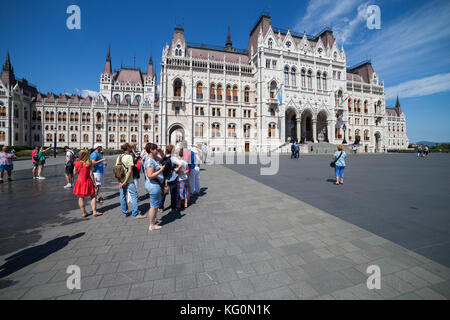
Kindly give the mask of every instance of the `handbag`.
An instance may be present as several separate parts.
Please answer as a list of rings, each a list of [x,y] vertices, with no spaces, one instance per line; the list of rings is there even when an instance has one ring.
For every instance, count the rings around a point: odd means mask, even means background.
[[[330,167],[334,168],[335,167],[335,163],[339,160],[343,153],[343,151],[341,151],[340,155],[332,162],[330,163]]]

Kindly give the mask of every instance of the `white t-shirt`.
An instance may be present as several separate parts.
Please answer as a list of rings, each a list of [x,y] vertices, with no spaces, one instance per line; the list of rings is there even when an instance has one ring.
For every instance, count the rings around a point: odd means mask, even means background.
[[[72,150],[68,150],[70,151],[67,151],[66,156],[66,162],[69,161],[71,161],[72,157],[73,156],[73,158],[75,158],[73,155],[73,151]],[[72,161],[72,166],[73,164],[73,162],[75,161]],[[72,159],[74,160],[76,159],[74,159]],[[69,164],[70,166],[70,163]]]
[[[186,172],[188,166],[186,161],[184,160],[179,159],[179,160],[181,163],[180,170],[179,168],[178,175],[178,181],[183,181],[188,179]]]

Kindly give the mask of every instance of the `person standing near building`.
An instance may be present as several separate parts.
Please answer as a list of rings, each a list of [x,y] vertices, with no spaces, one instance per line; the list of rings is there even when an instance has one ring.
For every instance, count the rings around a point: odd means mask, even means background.
[[[13,160],[17,158],[13,152],[9,152],[9,150],[7,146],[3,146],[1,151],[0,154],[0,184],[2,184],[3,183],[4,171],[7,171],[8,177],[8,181],[12,181],[12,177],[11,177],[13,169]]]
[[[107,159],[102,157],[101,153],[102,149],[102,145],[98,143],[96,143],[93,148],[93,152],[90,155],[90,159],[92,160],[94,181],[95,181],[95,196],[98,202],[103,203],[104,201],[103,197],[99,197],[99,191],[104,182],[104,164],[103,162]]]
[[[160,166],[156,159],[155,159],[158,152],[157,145],[152,143],[147,143],[145,147],[147,152],[147,156],[145,162],[145,177],[146,175],[145,187],[149,194],[150,199],[149,220],[149,231],[155,230],[163,228],[156,224],[160,221],[157,219],[157,212],[161,205],[163,195],[162,194],[162,189],[161,187],[164,179],[162,173],[165,167],[166,166]]]
[[[32,171],[33,179],[37,179],[37,169],[39,165],[39,161],[38,154],[40,147],[36,145],[32,152],[31,157],[32,155],[32,161],[33,167]]]
[[[345,160],[346,156],[346,154],[343,150],[343,145],[338,145],[337,148],[338,152],[337,150],[332,157],[334,164],[336,180],[335,185],[344,184],[344,170],[346,166]]]
[[[131,155],[131,147],[126,142],[122,147],[123,153],[117,159],[116,163],[116,167],[121,167],[124,169],[124,174],[119,180],[120,196],[120,200],[121,210],[124,217],[128,217],[128,208],[126,196],[128,191],[130,191],[132,203],[132,218],[137,219],[145,218],[145,216],[139,214],[138,207],[138,194],[134,182],[132,174],[133,170],[132,169],[134,165],[133,158]],[[119,177],[115,174],[117,179]],[[114,170],[116,174],[116,168]]]
[[[42,176],[43,169],[45,164],[45,158],[46,160],[45,152],[51,149],[51,145],[49,148],[45,149],[44,148],[42,145],[38,153],[37,158],[39,159],[38,162],[38,174],[37,179],[44,180],[42,179],[46,179],[46,178]]]
[[[191,152],[191,163],[189,164],[190,170],[189,176],[190,186],[190,195],[194,194],[195,195],[200,193],[200,163],[199,150],[195,147],[194,147],[190,150]]]
[[[177,209],[181,209],[181,204],[184,199],[184,207],[187,208],[189,199],[188,184],[187,184],[189,173],[188,175],[188,170],[189,166],[184,156],[186,151],[181,148],[178,153],[178,161],[180,162],[180,166],[178,170],[177,185]]]
[[[299,159],[297,158],[299,158],[299,145],[297,141],[295,141],[295,158]]]
[[[75,153],[68,146],[64,146],[64,150],[66,154],[65,171],[65,176],[67,184],[64,187],[65,189],[73,187],[74,179],[73,173],[74,171]]]
[[[91,204],[93,212],[93,216],[99,216],[103,214],[96,210],[96,194],[94,186],[94,182],[93,167],[92,161],[87,150],[80,150],[79,160],[74,162],[75,173],[79,175],[75,185],[73,193],[79,197],[78,203],[81,211],[82,211],[82,217],[87,217],[88,215],[86,212],[84,200],[85,197],[90,196],[91,198]]]
[[[295,158],[295,142],[292,142],[291,147],[291,159]]]

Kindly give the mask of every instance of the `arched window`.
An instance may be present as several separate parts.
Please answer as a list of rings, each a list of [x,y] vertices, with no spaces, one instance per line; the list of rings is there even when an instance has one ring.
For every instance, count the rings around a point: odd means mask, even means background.
[[[71,137],[71,142],[77,142],[77,135],[76,134],[72,134]]]
[[[52,134],[48,133],[46,136],[46,141],[48,142],[52,142]]]
[[[141,101],[141,96],[139,95],[138,94],[135,98],[138,103],[139,105]]]
[[[210,89],[210,100],[215,100],[215,84],[211,84]]]
[[[197,85],[196,89],[197,97],[198,100],[202,100],[203,98],[202,88],[202,84],[200,81]]]
[[[268,137],[271,138],[275,138],[276,134],[276,124],[274,123],[270,123],[268,127]]]
[[[181,97],[181,93],[182,83],[180,79],[176,79],[174,82],[174,96],[179,97]]]
[[[110,134],[109,137],[109,142],[110,142],[114,143],[115,141],[115,136],[112,134]]]
[[[131,103],[131,96],[129,95],[125,95],[125,100],[126,100],[128,105],[132,104]]]
[[[66,121],[67,119],[67,115],[65,111],[63,114],[63,121]]]
[[[60,112],[58,112],[58,120],[59,122],[62,121],[62,113]]]
[[[217,87],[217,99],[218,101],[222,101],[222,85],[219,84]]]
[[[97,112],[96,116],[97,120],[97,123],[101,123],[102,121],[102,117],[100,112]]]
[[[229,85],[227,85],[226,90],[226,100],[227,102],[231,102],[231,86]]]
[[[5,141],[6,139],[6,133],[4,131],[0,131],[0,141]]]
[[[148,114],[145,114],[144,117],[144,124],[148,125],[150,122],[150,118]]]
[[[86,115],[83,111],[82,116],[82,122],[86,122],[86,118],[87,120]]]
[[[45,120],[48,121],[50,120],[50,114],[47,110],[45,113]]]
[[[273,41],[272,38],[269,38],[268,43],[268,47],[271,49],[273,45]]]
[[[351,112],[352,111],[351,104],[351,99],[348,99],[348,111]]]
[[[74,122],[75,120],[74,114],[72,111],[70,114],[70,122]]]
[[[120,138],[120,142],[122,143],[126,142],[126,136],[125,135],[121,135]]]
[[[244,134],[244,138],[249,138],[250,136],[251,125],[249,124],[244,124],[243,128]]]
[[[203,137],[204,133],[204,127],[203,123],[196,123],[195,128],[195,137]]]
[[[233,87],[233,102],[236,103],[238,102],[238,89],[236,85],[234,86]]]
[[[270,99],[275,99],[276,97],[277,89],[277,85],[275,81],[272,81],[270,85]]]
[[[321,90],[321,73],[319,72],[317,72],[317,78],[316,76],[317,82],[317,89],[320,90]]]
[[[289,84],[289,67],[287,66],[285,66],[284,71],[284,83],[287,87]]]
[[[60,134],[59,137],[59,142],[65,142],[65,135],[64,134]]]
[[[90,122],[90,114],[88,111],[87,116],[87,121]]]
[[[245,103],[249,103],[249,87],[245,87],[244,92],[244,101]]]
[[[307,78],[308,88],[311,89],[312,87],[312,71],[310,70],[308,70],[307,74]]]
[[[148,135],[144,135],[144,143],[148,143],[149,141],[149,136]]]
[[[364,113],[367,114],[368,112],[368,108],[367,103],[368,103],[366,99],[364,102]]]
[[[96,137],[96,142],[102,142],[102,138],[101,134],[97,134]]]
[[[229,125],[228,123],[228,137],[236,138],[236,128],[235,124],[230,123]]]
[[[306,88],[306,82],[305,75],[305,71],[303,68],[301,71],[301,80],[302,88]]]
[[[369,130],[365,130],[364,133],[364,139],[365,141],[369,141],[370,139],[369,134]]]
[[[88,134],[84,134],[83,137],[83,142],[89,142],[89,135]]]
[[[212,129],[211,134],[212,132],[212,138],[219,137],[220,137],[220,124],[218,123],[213,123],[212,125]]]
[[[127,123],[128,119],[128,117],[125,113],[123,117],[125,123]]]
[[[297,69],[293,68],[291,70],[291,86],[295,86],[294,87],[296,86],[296,70]]]
[[[120,102],[120,95],[119,94],[115,94],[114,96],[114,100],[115,99],[117,104],[121,103]]]
[[[42,116],[42,115],[41,111],[38,111],[38,116],[37,120],[41,120]],[[5,114],[6,116],[6,112],[5,110]]]
[[[327,89],[327,74],[324,72],[322,75],[322,88],[325,92]]]
[[[137,138],[136,135],[133,134],[131,137],[131,142],[136,143],[137,142]]]

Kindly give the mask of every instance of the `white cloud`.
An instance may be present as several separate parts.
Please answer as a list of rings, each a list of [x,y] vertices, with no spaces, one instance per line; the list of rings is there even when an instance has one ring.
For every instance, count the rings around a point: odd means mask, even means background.
[[[92,90],[88,90],[86,89],[80,90],[77,88],[75,89],[77,94],[83,96],[81,97],[86,98],[88,95],[95,98],[98,96],[99,92],[94,91]]]
[[[339,1],[331,0],[310,0],[307,6],[305,15],[299,20],[294,29],[299,32],[307,31],[309,33],[319,32],[324,26],[332,27],[333,31],[338,42],[342,44],[349,41],[359,25],[365,20],[368,3],[363,3],[365,0],[343,0]]]
[[[450,73],[445,73],[432,76],[414,80],[407,81],[399,84],[395,86],[389,87],[385,89],[386,93],[386,99],[394,99],[397,95],[403,98],[419,97],[423,96],[430,95],[437,93],[450,91]]]
[[[399,75],[408,76],[412,75],[407,73],[419,72],[417,67],[425,67],[434,64],[435,62],[444,63],[449,63],[448,55],[441,51],[444,46],[448,45],[450,37],[450,28],[448,28],[448,18],[450,15],[450,2],[445,0],[443,1],[435,1],[427,3],[411,12],[406,11],[403,15],[394,20],[393,24],[387,25],[383,19],[383,7],[381,7],[381,30],[371,31],[366,34],[370,35],[362,45],[355,46],[347,51],[347,64],[351,65],[367,57],[371,58],[377,72],[384,77],[388,74],[395,76]],[[436,56],[444,54],[438,58]]]

